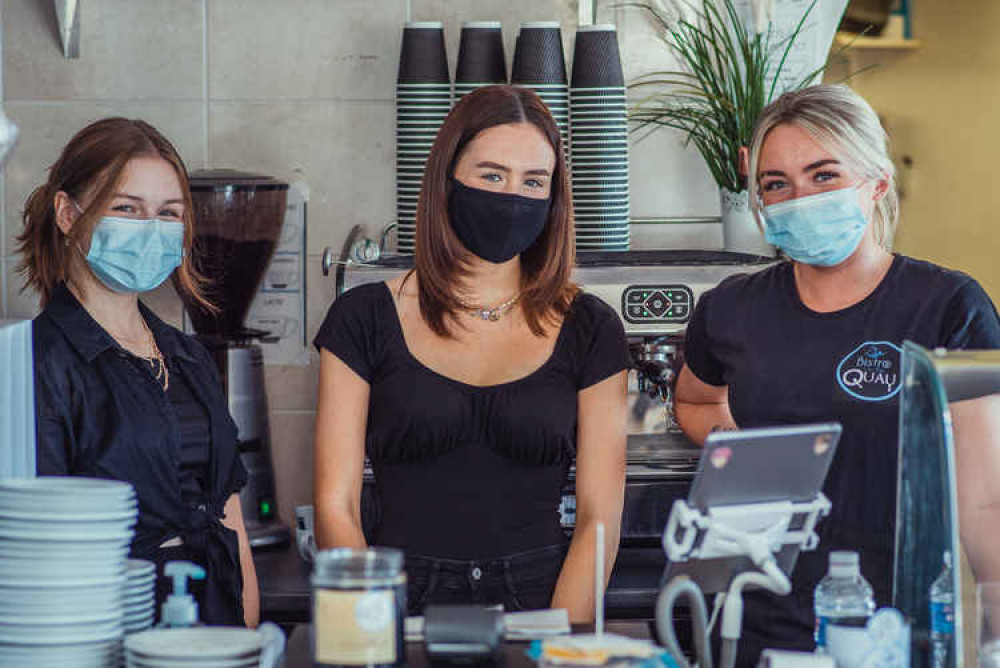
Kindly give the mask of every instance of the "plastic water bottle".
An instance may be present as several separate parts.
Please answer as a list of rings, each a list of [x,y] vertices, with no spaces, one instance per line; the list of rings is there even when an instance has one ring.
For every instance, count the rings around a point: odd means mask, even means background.
[[[834,551],[829,554],[829,566],[827,574],[816,587],[814,594],[814,607],[816,623],[814,636],[817,649],[822,653],[826,647],[827,627],[833,625],[839,625],[853,627],[864,627],[875,611],[875,604],[872,587],[860,573],[860,559],[857,552],[847,551]]]
[[[954,597],[952,577],[952,561],[951,552],[945,551],[943,557],[944,565],[940,574],[932,584],[929,591],[932,658],[931,664],[933,668],[941,668],[947,665],[951,642],[954,631],[954,614],[953,609]]]

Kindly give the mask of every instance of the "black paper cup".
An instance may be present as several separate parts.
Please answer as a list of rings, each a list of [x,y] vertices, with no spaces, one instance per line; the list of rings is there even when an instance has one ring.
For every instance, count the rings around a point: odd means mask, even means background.
[[[441,22],[411,22],[404,25],[398,72],[398,84],[446,84],[450,83],[443,28]]]
[[[462,26],[455,80],[456,84],[465,83],[474,83],[483,85],[507,83],[506,63],[500,22],[465,22]]]
[[[576,35],[571,82],[572,88],[595,88],[624,87],[624,81],[616,30],[613,25],[592,25],[579,27]]]
[[[522,24],[516,43],[511,75],[511,83],[522,85],[554,85],[565,86],[567,82],[566,69],[560,25],[556,22],[526,22]]]

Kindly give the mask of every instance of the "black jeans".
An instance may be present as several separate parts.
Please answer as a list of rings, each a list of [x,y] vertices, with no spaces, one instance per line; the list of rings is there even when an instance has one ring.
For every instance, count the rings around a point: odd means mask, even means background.
[[[428,604],[469,604],[489,606],[500,604],[507,611],[541,609],[549,607],[568,547],[560,544],[519,553],[492,560],[455,560],[415,555],[406,555],[408,615],[420,615]]]

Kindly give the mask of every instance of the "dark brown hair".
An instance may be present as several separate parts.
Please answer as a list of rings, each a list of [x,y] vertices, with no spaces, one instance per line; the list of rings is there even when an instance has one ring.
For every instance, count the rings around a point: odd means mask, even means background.
[[[174,169],[180,183],[184,207],[184,260],[172,274],[175,290],[211,311],[216,309],[203,295],[204,279],[191,264],[194,218],[187,171],[181,158],[170,142],[152,126],[141,120],[113,117],[97,121],[80,130],[70,141],[50,169],[47,182],[35,189],[27,200],[23,214],[24,228],[18,238],[17,252],[23,257],[18,269],[25,278],[24,289],[31,287],[39,291],[44,308],[58,282],[72,280],[72,268],[83,261],[78,245],[81,238],[87,238],[97,224],[120,183],[124,168],[133,158],[150,156],[165,159]],[[93,189],[93,200],[65,236],[56,223],[55,196],[61,190],[78,203],[83,195]]]
[[[448,320],[469,307],[456,294],[460,279],[469,275],[468,262],[470,255],[453,231],[448,218],[448,198],[450,191],[450,178],[465,147],[484,130],[506,124],[530,123],[542,132],[555,153],[556,163],[551,179],[550,209],[546,226],[536,242],[521,255],[522,283],[519,303],[529,328],[536,336],[544,335],[543,321],[566,315],[578,290],[570,281],[575,255],[572,202],[568,173],[558,127],[542,100],[533,91],[511,86],[499,85],[481,88],[463,98],[448,116],[437,135],[427,162],[417,209],[415,262],[421,314],[432,330],[440,336],[450,336]]]

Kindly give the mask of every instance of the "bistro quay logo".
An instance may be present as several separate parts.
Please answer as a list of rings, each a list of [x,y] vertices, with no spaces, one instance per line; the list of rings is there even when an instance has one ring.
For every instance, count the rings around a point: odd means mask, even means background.
[[[883,341],[863,343],[844,358],[837,367],[836,375],[839,386],[850,396],[865,401],[883,401],[891,398],[897,394],[901,387],[901,349],[893,343]]]

